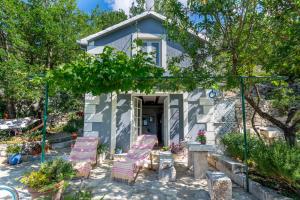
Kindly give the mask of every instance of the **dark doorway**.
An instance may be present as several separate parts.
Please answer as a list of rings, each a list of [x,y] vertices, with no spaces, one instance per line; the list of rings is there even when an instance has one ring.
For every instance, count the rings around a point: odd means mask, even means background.
[[[160,146],[162,146],[164,142],[163,139],[163,108],[164,110],[163,104],[165,96],[141,96],[143,102],[142,105],[142,133],[147,134],[153,134],[157,135],[158,141]]]

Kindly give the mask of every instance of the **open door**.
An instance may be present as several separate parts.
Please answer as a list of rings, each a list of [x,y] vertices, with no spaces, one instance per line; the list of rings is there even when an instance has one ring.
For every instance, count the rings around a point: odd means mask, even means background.
[[[170,122],[169,120],[170,116],[169,111],[169,96],[167,96],[164,100],[164,113],[163,126],[164,126],[163,130],[164,146],[169,146],[170,144],[170,135],[169,126]]]
[[[137,136],[142,134],[142,101],[141,99],[137,97],[133,97],[133,113],[132,120],[133,118],[132,126],[131,143],[131,145],[136,141],[137,137]]]

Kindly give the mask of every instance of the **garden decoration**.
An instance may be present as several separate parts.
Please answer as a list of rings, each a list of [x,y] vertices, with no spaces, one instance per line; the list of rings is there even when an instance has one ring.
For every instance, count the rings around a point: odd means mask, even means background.
[[[6,152],[8,156],[7,160],[8,164],[12,165],[16,165],[21,163],[22,162],[21,158],[21,154],[22,148],[20,145],[15,144],[13,145],[9,145],[7,148]]]
[[[203,130],[199,130],[196,138],[196,141],[200,143],[201,144],[206,144],[206,134],[205,136],[206,132]]]

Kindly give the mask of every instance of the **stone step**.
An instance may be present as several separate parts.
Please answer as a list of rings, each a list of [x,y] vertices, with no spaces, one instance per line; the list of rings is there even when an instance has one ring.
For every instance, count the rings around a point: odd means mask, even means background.
[[[75,140],[70,140],[66,141],[57,143],[51,143],[52,150],[53,148],[54,150],[57,149],[61,149],[71,147],[71,145],[75,143]]]

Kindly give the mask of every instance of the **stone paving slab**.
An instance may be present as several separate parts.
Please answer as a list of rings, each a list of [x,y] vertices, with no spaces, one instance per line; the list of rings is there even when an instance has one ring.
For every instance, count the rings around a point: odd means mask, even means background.
[[[129,185],[123,182],[119,182],[111,180],[111,171],[110,173],[112,162],[110,161],[106,161],[101,167],[97,166],[92,172],[90,178],[83,181],[83,185],[92,191],[93,195],[93,199],[98,199],[104,196],[104,200],[122,200],[126,199],[135,200],[175,200],[179,199],[198,200],[200,199],[209,200],[209,197],[206,179],[198,180],[197,181],[193,179],[192,172],[188,170],[185,164],[176,162],[177,178],[176,182],[162,183],[158,181],[158,171],[144,169],[140,172],[135,184]],[[39,162],[37,161],[33,163],[25,163],[15,166],[0,165],[0,184],[3,184],[14,187],[18,190],[21,200],[31,199],[26,189],[22,187],[21,183],[17,179],[23,175],[25,171],[29,171],[31,169],[37,169],[39,166]],[[255,198],[236,185],[233,185],[233,200],[254,200]],[[77,191],[80,187],[82,181],[78,179],[72,181],[70,186],[66,193]],[[47,156],[48,159],[68,154],[69,150],[65,152],[57,152]]]

